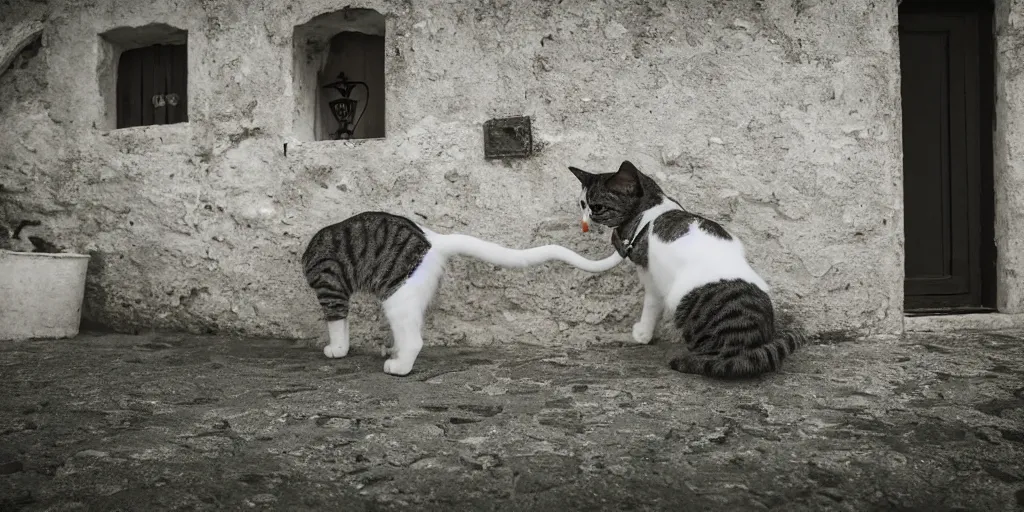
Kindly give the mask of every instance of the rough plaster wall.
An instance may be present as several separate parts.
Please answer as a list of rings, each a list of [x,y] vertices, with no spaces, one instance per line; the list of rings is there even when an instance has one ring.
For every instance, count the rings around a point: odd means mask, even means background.
[[[657,178],[684,205],[722,221],[744,240],[753,263],[774,287],[778,304],[813,330],[842,330],[860,334],[897,333],[902,327],[902,213],[899,82],[895,2],[849,1],[560,2],[363,2],[387,16],[387,139],[302,144],[292,137],[292,27],[337,7],[327,0],[259,2],[249,7],[210,0],[142,4],[126,0],[96,0],[87,8],[54,3],[46,20],[45,93],[2,94],[6,113],[0,120],[3,179],[30,191],[12,196],[14,210],[45,212],[61,241],[93,252],[85,315],[93,321],[123,329],[147,327],[301,337],[320,334],[319,311],[297,268],[306,241],[319,227],[365,209],[382,209],[411,216],[440,231],[461,231],[517,247],[559,242],[594,258],[610,254],[607,231],[583,235],[576,224],[578,185],[566,165],[610,172],[626,157]],[[453,261],[427,328],[427,343],[527,342],[541,344],[625,340],[640,310],[640,287],[627,264],[599,277],[555,265],[512,272],[469,260]],[[92,128],[104,116],[97,86],[98,32],[155,20],[189,31],[190,124],[106,132]],[[490,117],[532,115],[537,155],[525,161],[483,161],[481,124]],[[370,301],[357,303],[353,339],[386,336]],[[45,18],[34,3],[14,4],[0,29]]]
[[[996,216],[995,232],[997,251],[997,306],[1001,312],[1016,313],[1024,311],[1024,237],[1019,236],[1024,230],[1024,2],[1017,0],[998,0],[996,4],[995,18],[996,44],[996,129],[994,140],[994,165]]]
[[[26,46],[36,38],[40,36],[43,29],[43,23],[39,21],[31,21],[15,24],[0,34],[0,72],[7,69],[12,63],[14,59],[21,51]]]

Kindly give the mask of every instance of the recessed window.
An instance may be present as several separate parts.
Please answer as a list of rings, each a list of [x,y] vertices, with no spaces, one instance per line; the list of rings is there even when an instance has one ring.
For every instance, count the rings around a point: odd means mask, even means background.
[[[23,69],[27,67],[32,59],[38,55],[42,47],[42,36],[41,31],[36,31],[29,34],[13,47],[9,46],[4,50],[11,50],[5,55],[0,52],[0,76],[12,69]]]
[[[101,65],[100,85],[105,101],[104,125],[108,128],[120,128],[181,123],[188,121],[188,77],[187,32],[164,24],[153,24],[142,27],[115,29],[102,34],[103,54]]]
[[[315,17],[306,23],[295,27],[293,43],[294,47],[293,92],[295,103],[293,132],[297,139],[308,141],[380,138],[385,136],[385,19],[380,13],[369,9],[344,9]]]

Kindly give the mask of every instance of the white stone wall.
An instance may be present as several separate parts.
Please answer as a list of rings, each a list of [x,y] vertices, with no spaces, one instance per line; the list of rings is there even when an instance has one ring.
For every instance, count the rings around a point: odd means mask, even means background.
[[[997,0],[995,18],[996,43],[995,56],[996,107],[994,149],[995,209],[996,214],[995,231],[997,254],[997,307],[1001,312],[1014,313],[1024,312],[1024,215],[1024,2],[1017,0]]]
[[[81,9],[73,1],[11,3],[13,12],[0,18],[0,32],[41,22],[45,46],[39,58],[0,77],[0,160],[8,216],[44,217],[60,242],[93,253],[85,316],[118,329],[159,328],[295,337],[319,335],[319,310],[299,271],[298,259],[308,238],[320,227],[369,208],[408,215],[441,232],[460,231],[518,247],[558,242],[594,258],[611,253],[607,232],[581,234],[577,222],[578,185],[567,165],[608,172],[629,158],[688,208],[721,221],[745,241],[750,258],[775,289],[777,304],[811,329],[859,334],[897,334],[902,328],[903,261],[899,71],[895,2],[639,2],[569,0],[559,3],[504,1],[449,2],[372,0],[352,6],[376,9],[387,17],[387,138],[354,142],[299,142],[294,135],[293,27],[337,7],[327,0],[236,2],[98,0]],[[640,287],[627,264],[597,277],[556,265],[512,271],[468,260],[453,262],[428,326],[427,343],[581,343],[626,340],[640,304]],[[141,26],[156,21],[189,31],[189,124],[104,131],[100,33],[121,26]],[[489,117],[532,115],[536,154],[527,160],[484,161],[481,126]],[[375,310],[364,300],[356,310],[352,336],[358,340],[385,336]],[[1003,129],[1020,133],[1019,119]]]

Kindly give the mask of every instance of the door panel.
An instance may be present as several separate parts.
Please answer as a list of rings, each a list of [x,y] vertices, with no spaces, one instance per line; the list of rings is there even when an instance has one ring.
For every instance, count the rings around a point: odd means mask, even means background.
[[[983,206],[982,174],[992,170],[983,168],[981,131],[992,127],[985,126],[980,91],[984,82],[978,62],[984,54],[979,37],[984,23],[982,14],[967,4],[942,3],[930,11],[924,2],[910,2],[907,8],[901,7],[900,20],[901,85],[903,115],[906,301],[906,309],[935,308],[974,308],[986,305],[986,287],[983,281],[983,257],[990,254],[982,249],[983,221]]]

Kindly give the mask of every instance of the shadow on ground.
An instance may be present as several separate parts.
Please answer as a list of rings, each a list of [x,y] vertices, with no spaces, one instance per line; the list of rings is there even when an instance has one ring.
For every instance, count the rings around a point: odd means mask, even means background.
[[[74,340],[0,343],[0,510],[330,509],[335,510],[762,510],[1014,510],[1024,501],[1024,337],[1016,333],[911,336],[900,342],[854,342],[809,347],[794,355],[782,373],[743,383],[717,382],[671,371],[665,362],[675,347],[662,345],[563,350],[521,346],[479,349],[427,348],[409,378],[383,375],[381,359],[370,346],[342,360],[326,360],[318,349],[284,342],[173,335],[127,336],[82,336]]]

